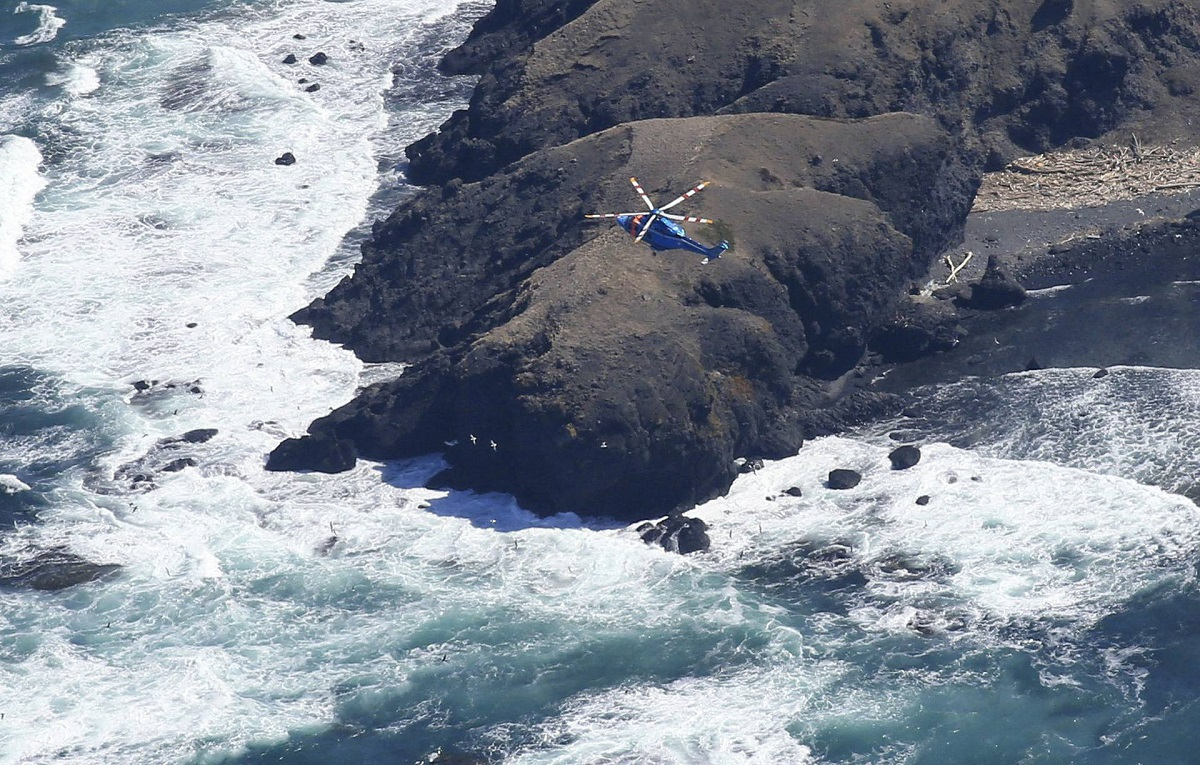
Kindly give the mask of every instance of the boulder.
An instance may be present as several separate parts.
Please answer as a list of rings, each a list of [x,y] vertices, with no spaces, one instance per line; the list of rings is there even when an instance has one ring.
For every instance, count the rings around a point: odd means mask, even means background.
[[[308,62],[313,65],[322,66],[328,63],[329,57],[323,52],[318,52],[309,57]]]
[[[707,550],[710,546],[710,540],[707,534],[707,525],[702,519],[673,515],[656,523],[644,523],[638,527],[638,533],[647,544],[657,544],[667,551],[688,554]]]
[[[296,64],[298,60],[295,54],[289,53],[281,62],[288,65]]]
[[[274,164],[282,166],[288,166],[293,165],[296,161],[295,156],[290,152],[286,152],[274,160]]]
[[[319,91],[321,87],[319,83],[313,83],[304,88],[306,92],[314,92]]]
[[[978,282],[970,284],[968,292],[955,299],[956,305],[975,310],[995,310],[1020,305],[1026,298],[1026,290],[1022,285],[1002,270],[996,257],[992,254],[988,260],[986,270]]]
[[[921,495],[916,498],[916,504],[922,506],[928,505],[931,499],[930,495]]]
[[[829,489],[844,490],[854,488],[860,483],[862,477],[860,473],[856,471],[848,469],[833,469],[828,476],[827,485]]]
[[[799,498],[797,497],[802,497],[803,493],[801,488],[797,486],[792,486],[785,490],[784,493],[789,496]]]
[[[327,473],[337,473],[349,470],[355,466],[357,458],[357,451],[353,442],[321,434],[288,439],[279,444],[270,454],[266,463],[266,469],[272,471],[307,471]]]
[[[903,445],[891,451],[888,456],[893,470],[901,470],[906,469],[915,465],[919,462],[921,455],[919,448],[911,445]]]

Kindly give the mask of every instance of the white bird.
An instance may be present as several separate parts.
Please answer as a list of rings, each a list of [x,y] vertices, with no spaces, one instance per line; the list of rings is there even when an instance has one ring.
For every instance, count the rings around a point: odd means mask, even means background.
[[[600,445],[600,448],[607,448],[608,446],[606,441],[602,441]]]
[[[473,434],[469,435],[472,445],[475,445],[477,441],[477,437]]]
[[[452,441],[444,441],[444,444],[448,447],[453,447],[457,445],[459,441],[455,440],[450,440]]]
[[[493,440],[490,441],[490,447],[494,452],[497,448],[497,443]]]

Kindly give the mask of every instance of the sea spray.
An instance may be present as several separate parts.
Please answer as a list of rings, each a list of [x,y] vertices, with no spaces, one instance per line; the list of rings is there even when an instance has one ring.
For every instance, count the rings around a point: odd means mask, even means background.
[[[16,269],[19,260],[18,243],[25,227],[32,217],[34,198],[47,185],[38,172],[42,157],[33,141],[22,136],[4,135],[0,137],[0,280]]]
[[[14,8],[14,13],[32,12],[37,14],[38,20],[37,28],[29,34],[15,38],[13,42],[18,45],[27,46],[49,42],[55,39],[59,31],[67,22],[56,15],[57,7],[21,2]]]

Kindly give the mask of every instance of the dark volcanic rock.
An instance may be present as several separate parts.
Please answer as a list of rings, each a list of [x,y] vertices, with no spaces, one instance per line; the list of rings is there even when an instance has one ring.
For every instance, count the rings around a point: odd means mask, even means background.
[[[637,520],[724,492],[735,474],[734,455],[755,454],[772,459],[795,454],[809,428],[826,432],[855,410],[830,408],[821,378],[837,378],[860,359],[870,329],[929,254],[913,246],[960,221],[976,182],[959,163],[954,140],[927,119],[896,114],[863,122],[838,122],[783,115],[737,115],[628,125],[532,156],[480,184],[453,184],[420,197],[376,228],[354,275],[294,318],[313,326],[315,335],[348,345],[366,360],[415,360],[400,379],[374,387],[309,430],[353,440],[365,457],[388,458],[442,450],[443,442],[458,441],[447,453],[453,484],[508,491],[538,511],[580,510]],[[633,195],[627,179],[636,167],[653,194],[667,198],[702,176],[713,180],[703,202],[736,240],[732,255],[707,266],[677,252],[654,254],[615,229],[581,222],[583,212],[625,207]],[[806,159],[813,150],[840,159],[814,169]]]
[[[289,65],[297,63],[298,60],[295,54],[289,53],[281,62]]]
[[[947,351],[955,347],[967,333],[958,320],[958,313],[952,304],[946,301],[913,296],[901,301],[894,314],[872,333],[869,343],[870,349],[879,354],[884,363],[899,363],[912,361],[931,354]]]
[[[108,577],[120,569],[119,565],[94,563],[64,549],[57,548],[38,552],[30,557],[15,561],[0,561],[0,587],[49,591],[55,591]]]
[[[792,497],[802,497],[803,493],[801,488],[796,486],[792,486],[785,490],[785,494]]]
[[[1192,80],[1200,45],[1200,15],[1184,0],[1159,0],[1081,8],[1066,0],[920,1],[847,0],[834,10],[809,2],[593,2],[589,0],[499,0],[464,45],[444,59],[443,71],[481,75],[469,108],[408,149],[411,179],[437,183],[375,226],[354,274],[293,318],[369,361],[412,362],[402,378],[374,386],[309,429],[327,445],[349,439],[366,457],[391,458],[444,450],[454,484],[513,492],[529,508],[644,519],[724,492],[735,474],[734,455],[756,454],[772,459],[793,454],[805,436],[836,430],[895,403],[841,376],[861,360],[868,343],[888,362],[954,349],[963,335],[950,301],[895,301],[936,254],[958,239],[984,164],[1000,167],[1020,151],[1042,151],[1077,137],[1197,135],[1200,116]],[[649,252],[620,232],[580,221],[583,213],[628,210],[632,174],[663,202],[704,178],[713,185],[678,211],[715,216],[714,234],[735,244],[727,257],[701,267],[691,255]],[[1021,287],[991,268],[983,280],[948,298],[975,309],[1014,303]]]
[[[915,501],[917,505],[924,506],[929,504],[931,497],[928,495],[922,495],[917,497]]]
[[[707,534],[707,525],[702,519],[673,515],[655,524],[646,523],[638,527],[639,534],[646,543],[659,545],[668,551],[683,554],[704,551],[710,548],[710,540]]]
[[[856,471],[848,469],[835,469],[829,472],[827,483],[828,487],[832,489],[842,490],[854,488],[861,482],[861,474]]]
[[[1195,133],[1183,113],[1197,116],[1188,70],[1196,61],[1200,21],[1188,0],[1150,0],[1133,4],[1111,3],[1073,13],[1068,0],[944,0],[899,4],[875,0],[846,0],[833,13],[818,3],[769,0],[748,4],[695,0],[684,5],[657,0],[640,3],[534,2],[525,14],[516,0],[501,3],[463,48],[447,57],[445,70],[483,74],[469,108],[456,113],[439,131],[409,148],[410,175],[417,183],[440,183],[455,177],[475,181],[534,151],[627,121],[731,112],[789,112],[816,116],[861,118],[899,110],[922,112],[971,133],[992,169],[998,169],[1018,154],[1042,152],[1079,136],[1095,138],[1119,128],[1125,141],[1131,129],[1144,138],[1181,129]],[[827,165],[836,155],[811,152]],[[576,15],[572,24],[550,27]]]
[[[290,152],[286,152],[274,160],[275,165],[290,166],[296,162],[295,156]]]
[[[155,487],[155,477],[161,473],[178,472],[188,467],[193,467],[199,464],[195,454],[188,454],[192,446],[206,443],[218,434],[218,430],[210,428],[190,430],[179,436],[160,439],[139,458],[118,467],[113,474],[113,479],[124,484],[132,491],[148,491]],[[98,485],[97,489],[103,491],[104,487]]]
[[[752,458],[744,461],[738,467],[738,473],[741,474],[755,473],[759,470],[764,468],[764,461],[759,458]]]
[[[906,445],[895,448],[888,456],[892,469],[897,470],[906,469],[915,465],[919,462],[921,455],[919,448],[909,445]]]
[[[957,298],[955,302],[963,307],[978,310],[994,310],[1020,305],[1026,298],[1026,289],[1012,277],[1003,272],[996,257],[990,256],[984,273],[979,281],[970,285],[967,293]]]
[[[329,59],[327,55],[323,52],[317,52],[308,59],[310,64],[320,66],[327,64]]]
[[[273,471],[310,471],[328,473],[337,473],[352,469],[357,461],[357,451],[352,441],[319,434],[287,439],[277,446],[268,457],[265,469]]]

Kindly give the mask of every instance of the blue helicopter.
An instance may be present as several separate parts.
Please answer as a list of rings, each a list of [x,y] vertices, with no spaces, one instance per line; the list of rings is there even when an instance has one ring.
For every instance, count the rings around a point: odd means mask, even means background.
[[[616,219],[616,223],[633,237],[636,243],[645,241],[655,252],[673,249],[684,249],[704,256],[703,264],[718,258],[730,247],[725,240],[712,247],[707,247],[686,235],[684,229],[675,221],[713,224],[711,219],[671,214],[665,212],[688,199],[706,187],[708,182],[703,182],[662,207],[655,206],[634,176],[629,179],[639,196],[647,206],[649,212],[584,215],[589,219]]]

